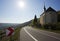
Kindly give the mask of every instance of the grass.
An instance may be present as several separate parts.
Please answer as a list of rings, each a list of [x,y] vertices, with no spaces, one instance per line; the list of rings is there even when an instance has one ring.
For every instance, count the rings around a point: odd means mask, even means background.
[[[20,31],[21,27],[18,28],[17,29],[16,27],[15,32],[13,36],[13,39],[11,40],[15,41],[19,41],[20,35]]]
[[[44,30],[56,33],[59,33],[60,35],[60,30],[54,30],[42,28],[35,27],[35,28],[40,30]]]

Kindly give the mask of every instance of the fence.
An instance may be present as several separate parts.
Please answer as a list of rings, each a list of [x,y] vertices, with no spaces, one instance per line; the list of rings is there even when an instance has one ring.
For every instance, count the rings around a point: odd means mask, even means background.
[[[0,41],[3,41],[6,36],[6,32],[4,30],[0,30]]]

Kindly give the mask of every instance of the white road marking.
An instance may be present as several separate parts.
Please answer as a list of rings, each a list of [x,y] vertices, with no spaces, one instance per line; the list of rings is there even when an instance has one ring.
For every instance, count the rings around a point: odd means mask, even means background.
[[[40,33],[47,36],[60,40],[60,38],[50,35],[47,34],[42,32],[44,30],[39,30],[42,31],[38,33]]]
[[[36,41],[39,41],[35,38],[24,28],[25,32],[33,39]]]
[[[45,33],[40,32],[43,34],[50,37],[60,40],[60,38],[58,38],[54,36],[49,35]]]
[[[52,34],[56,34],[60,35],[59,33],[52,32],[43,30],[39,30],[42,31],[48,32]]]

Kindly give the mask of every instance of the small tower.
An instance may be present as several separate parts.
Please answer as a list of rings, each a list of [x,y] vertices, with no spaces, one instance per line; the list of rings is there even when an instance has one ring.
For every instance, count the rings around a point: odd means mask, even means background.
[[[44,4],[44,12],[46,12],[46,9]]]
[[[44,13],[46,11],[45,2],[44,0]]]
[[[46,24],[46,9],[45,4],[45,0],[44,1],[44,11],[45,17],[44,21],[45,19],[44,24]]]

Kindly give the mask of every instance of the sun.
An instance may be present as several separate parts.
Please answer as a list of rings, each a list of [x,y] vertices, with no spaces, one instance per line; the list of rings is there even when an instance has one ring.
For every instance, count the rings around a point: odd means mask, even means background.
[[[20,1],[19,3],[18,1],[18,5],[20,8],[24,8],[25,6],[25,2],[24,1]]]

